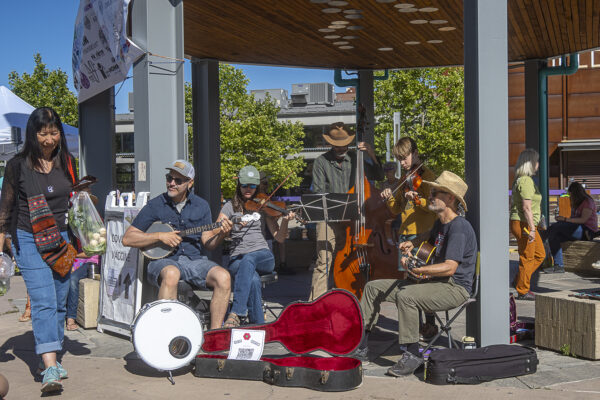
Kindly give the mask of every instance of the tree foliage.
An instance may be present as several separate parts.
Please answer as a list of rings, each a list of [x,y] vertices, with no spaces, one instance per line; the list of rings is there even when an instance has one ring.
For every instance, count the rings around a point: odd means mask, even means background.
[[[305,164],[301,157],[293,157],[302,150],[302,140],[304,136],[303,125],[299,123],[281,122],[277,120],[278,108],[272,100],[257,101],[247,91],[248,80],[241,70],[227,64],[220,64],[219,72],[220,86],[220,104],[221,190],[225,198],[232,198],[237,183],[234,178],[243,166],[252,165],[269,177],[271,185],[283,181],[287,175],[292,174],[282,188],[288,188],[298,186],[303,178],[299,175]],[[186,101],[186,121],[189,125],[189,143],[192,143],[191,125],[192,121],[192,85],[186,84],[185,97]]]
[[[378,117],[378,124],[375,129],[375,139],[376,151],[380,154],[384,154],[386,149],[385,140],[387,131],[393,138],[393,114],[397,111],[401,114],[400,137],[409,136],[416,140],[420,154],[425,156],[426,164],[439,174],[442,170],[449,170],[464,177],[464,76],[462,68],[430,68],[426,69],[391,71],[389,79],[375,82],[375,113]]]
[[[10,72],[8,78],[10,88],[15,94],[34,107],[51,107],[56,110],[63,122],[73,126],[78,126],[78,104],[76,95],[68,89],[67,85],[68,79],[68,74],[60,69],[54,70],[48,70],[46,66],[42,61],[42,56],[38,53],[34,55],[35,68],[31,75],[24,71],[20,76],[16,71]]]

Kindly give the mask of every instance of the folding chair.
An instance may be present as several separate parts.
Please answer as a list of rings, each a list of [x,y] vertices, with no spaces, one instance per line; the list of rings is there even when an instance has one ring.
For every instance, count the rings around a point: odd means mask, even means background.
[[[263,291],[268,284],[274,283],[278,281],[278,275],[275,271],[268,274],[260,275],[260,279]],[[263,297],[262,302],[263,311],[266,321],[267,315],[268,310],[273,316],[273,317],[277,318],[277,314],[274,312],[272,307],[268,306],[266,302]]]
[[[442,334],[443,332],[447,333],[449,348],[455,347],[460,348],[459,342],[453,339],[451,333],[451,325],[462,312],[467,308],[469,304],[476,302],[478,293],[480,276],[480,254],[478,251],[474,277],[473,288],[471,296],[459,306],[455,314],[450,319],[448,310],[445,311],[445,317],[446,323],[443,322],[437,313],[433,313],[440,326],[438,333],[435,336],[423,350],[422,354],[426,353]]]

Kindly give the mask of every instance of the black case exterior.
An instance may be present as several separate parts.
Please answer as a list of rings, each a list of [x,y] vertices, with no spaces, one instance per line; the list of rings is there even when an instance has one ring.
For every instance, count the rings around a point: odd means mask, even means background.
[[[267,361],[253,361],[196,357],[194,376],[206,378],[223,378],[262,381],[272,385],[286,387],[301,387],[327,392],[348,391],[361,385],[363,376],[362,365],[358,364],[356,368],[341,371],[323,370],[301,367],[279,366]]]
[[[535,373],[537,369],[538,359],[535,350],[527,347],[512,345],[493,345],[471,350],[455,349],[443,349],[432,352],[427,362],[425,381],[438,385],[462,383],[467,384],[475,384],[495,379],[511,377]]]

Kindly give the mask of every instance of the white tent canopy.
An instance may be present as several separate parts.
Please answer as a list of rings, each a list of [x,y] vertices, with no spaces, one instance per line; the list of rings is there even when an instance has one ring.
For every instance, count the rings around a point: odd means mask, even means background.
[[[11,158],[17,150],[16,146],[13,142],[11,136],[11,127],[20,127],[23,141],[25,140],[25,132],[28,119],[31,113],[35,108],[17,96],[6,87],[0,85],[0,160],[6,160]],[[72,126],[63,123],[63,127],[66,137],[69,150],[76,158],[79,153],[79,142],[78,129]]]

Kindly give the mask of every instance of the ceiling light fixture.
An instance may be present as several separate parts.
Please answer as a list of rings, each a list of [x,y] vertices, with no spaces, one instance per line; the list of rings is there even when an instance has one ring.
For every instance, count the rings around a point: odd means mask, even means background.
[[[422,24],[426,24],[429,22],[426,20],[411,20],[410,23],[413,24],[418,25]]]
[[[338,13],[342,10],[338,8],[326,8],[321,10],[324,13],[330,14],[334,13]]]
[[[428,22],[431,24],[435,24],[433,25],[440,24],[446,24],[449,22],[446,20],[432,20]]]
[[[336,41],[338,42],[333,42],[333,45],[339,46],[343,45],[347,45],[351,42],[345,41]]]
[[[408,41],[404,43],[407,45],[417,45],[421,43],[418,41]]]
[[[346,17],[344,18],[353,20],[357,19],[361,19],[364,17],[360,14],[348,14],[344,16]]]
[[[419,10],[415,8],[400,8],[397,10],[401,13],[411,13],[416,12]]]
[[[428,40],[427,43],[434,44],[438,44],[444,42],[441,40]]]
[[[333,7],[345,6],[349,4],[348,3],[347,1],[342,1],[335,0],[331,1],[328,1],[328,5],[332,6]]]
[[[348,26],[347,29],[350,30],[354,31],[363,30],[364,28],[364,27],[359,25],[355,25],[353,26]]]
[[[319,32],[326,33],[334,32],[335,30],[336,29],[326,28],[322,28],[318,30]]]
[[[347,50],[352,49],[355,47],[350,45],[345,45],[343,46],[339,46],[338,48],[343,50]]]
[[[420,12],[428,13],[433,12],[439,11],[438,10],[438,8],[432,7],[427,7],[417,10]]]
[[[456,27],[452,27],[448,26],[449,27],[442,27],[437,30],[441,31],[451,31],[456,30]]]
[[[362,10],[358,9],[350,9],[342,11],[344,12],[342,13],[346,14],[358,14],[362,13]]]
[[[326,39],[332,40],[334,39],[338,39],[341,37],[338,35],[327,35],[323,37]]]
[[[342,39],[348,40],[352,40],[360,38],[357,36],[343,36]]]
[[[345,25],[350,23],[349,21],[345,21],[341,20],[343,21],[334,21],[330,23],[333,25]]]
[[[394,7],[401,9],[402,8],[414,8],[414,4],[406,3],[402,3],[394,5]]]
[[[377,51],[393,51],[393,48],[389,47],[382,47],[377,49],[379,50]]]

